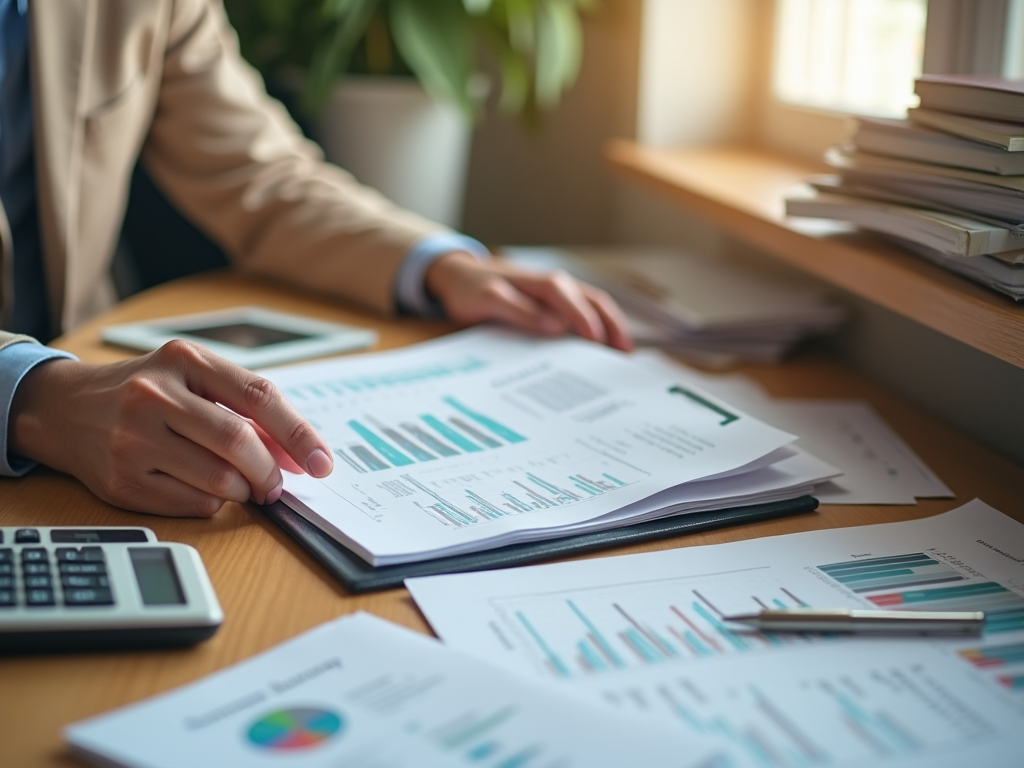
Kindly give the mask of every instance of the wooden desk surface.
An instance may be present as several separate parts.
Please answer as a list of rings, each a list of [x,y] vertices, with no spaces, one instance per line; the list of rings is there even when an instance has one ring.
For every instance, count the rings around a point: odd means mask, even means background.
[[[176,687],[268,648],[329,619],[361,609],[424,632],[430,631],[405,589],[351,596],[296,544],[251,506],[229,503],[211,520],[171,519],[128,513],[98,500],[74,479],[40,468],[24,479],[0,479],[0,524],[9,526],[54,525],[143,525],[152,528],[161,540],[185,542],[199,549],[225,611],[226,621],[214,639],[188,650],[80,656],[23,657],[0,659],[0,766],[20,767],[78,765],[62,754],[61,728],[66,724]],[[856,397],[867,399],[956,493],[955,500],[925,500],[914,506],[828,506],[813,514],[698,534],[615,550],[618,554],[722,542],[815,529],[914,519],[946,511],[978,497],[1024,523],[1024,470],[937,421],[855,372],[827,359],[798,359],[780,366],[741,368],[776,396]],[[450,323],[416,320],[386,320],[237,275],[217,274],[182,280],[131,299],[104,316],[55,343],[91,362],[112,362],[131,354],[99,343],[100,325],[247,304],[253,304],[376,328],[380,334],[379,350],[415,343],[452,330]]]

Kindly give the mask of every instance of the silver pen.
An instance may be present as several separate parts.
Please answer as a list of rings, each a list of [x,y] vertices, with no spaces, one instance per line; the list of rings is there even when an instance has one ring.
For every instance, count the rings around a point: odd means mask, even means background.
[[[984,628],[985,616],[984,612],[940,612],[794,608],[778,610],[767,609],[756,613],[742,614],[721,617],[724,621],[744,624],[753,629],[769,631],[800,632],[824,632],[902,634],[947,635],[979,635]]]

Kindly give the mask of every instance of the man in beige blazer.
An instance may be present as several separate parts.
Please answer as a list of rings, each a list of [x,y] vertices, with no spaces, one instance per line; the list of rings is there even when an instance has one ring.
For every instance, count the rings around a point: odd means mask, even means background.
[[[75,475],[106,501],[131,509],[173,515],[212,515],[226,500],[270,502],[281,496],[281,467],[323,476],[333,469],[328,446],[269,383],[192,345],[175,342],[150,355],[110,366],[90,366],[41,347],[18,327],[18,318],[35,309],[37,336],[52,337],[111,305],[109,268],[124,213],[131,171],[140,153],[148,171],[178,207],[223,246],[239,268],[356,301],[382,312],[440,310],[461,323],[498,319],[544,335],[569,331],[625,349],[630,343],[621,314],[605,294],[562,275],[532,275],[487,259],[481,245],[396,207],[322,159],[317,147],[304,140],[281,106],[267,97],[258,75],[240,59],[234,35],[215,0],[0,0],[0,104],[16,106],[0,114],[0,190],[7,213],[18,210],[16,221],[0,214],[0,340],[0,474],[21,474],[38,461]],[[18,299],[29,294],[31,258],[38,259],[37,303]],[[9,123],[22,112],[31,123],[17,152],[18,125]],[[18,187],[16,170],[34,161],[34,170]],[[37,230],[42,239],[34,253],[26,244]],[[28,204],[39,225],[25,225]],[[23,96],[17,96],[18,72],[24,81]]]

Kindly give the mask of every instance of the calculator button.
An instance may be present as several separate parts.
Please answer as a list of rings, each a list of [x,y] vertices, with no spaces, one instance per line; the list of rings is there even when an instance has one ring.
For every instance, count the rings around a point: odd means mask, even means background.
[[[6,576],[14,574],[14,568],[13,564],[9,563],[4,563],[0,562],[0,576]]]
[[[71,562],[80,561],[83,559],[79,549],[68,547],[60,547],[55,550],[56,558],[58,562]]]
[[[102,548],[97,546],[87,546],[81,548],[81,559],[90,562],[104,562],[105,558],[104,553]]]
[[[0,608],[11,607],[15,606],[15,594],[14,590],[6,589],[0,589]]]
[[[4,548],[0,550],[0,563],[6,563],[13,562],[14,558],[13,550],[10,548]]]
[[[96,562],[66,562],[58,564],[59,570],[62,575],[66,574],[79,575],[105,575],[106,571],[104,563]]]
[[[14,589],[14,576],[0,576],[0,590]]]
[[[35,575],[33,576],[26,576],[24,579],[24,585],[26,589],[39,588],[52,588],[51,576],[47,575]]]
[[[62,575],[61,582],[65,590],[73,588],[80,588],[109,587],[109,581],[106,576],[92,575]]]
[[[22,565],[22,572],[24,576],[37,575],[46,575],[50,573],[50,570],[48,562],[24,562]]]
[[[41,541],[38,529],[19,529],[15,532],[14,543],[19,544],[38,543]]]
[[[32,607],[51,606],[55,605],[54,593],[52,589],[45,588],[43,589],[27,589],[25,593],[25,602],[27,606]]]
[[[76,606],[111,605],[114,603],[110,589],[104,588],[90,588],[88,589],[79,589],[65,590],[64,597],[65,603],[67,607]]]
[[[23,563],[28,562],[48,562],[48,551],[44,548],[26,548],[21,550],[21,559]]]

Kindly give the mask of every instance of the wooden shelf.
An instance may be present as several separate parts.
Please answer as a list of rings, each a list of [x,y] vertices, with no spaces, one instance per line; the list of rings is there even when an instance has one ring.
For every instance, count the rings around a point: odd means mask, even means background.
[[[1024,369],[1024,306],[929,263],[870,233],[842,231],[839,227],[784,217],[784,197],[800,186],[803,178],[821,169],[778,155],[750,148],[706,148],[687,150],[650,149],[625,140],[608,144],[605,154],[612,168],[622,176],[640,183],[727,230],[734,236],[798,268],[1016,366]]]

